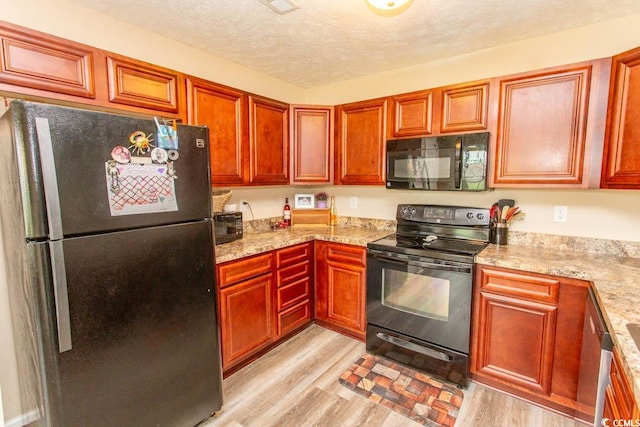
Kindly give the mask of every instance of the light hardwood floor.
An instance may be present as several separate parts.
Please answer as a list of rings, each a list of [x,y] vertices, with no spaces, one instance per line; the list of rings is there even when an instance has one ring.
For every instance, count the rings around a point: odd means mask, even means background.
[[[416,426],[420,425],[349,390],[338,383],[338,377],[365,352],[365,344],[318,326],[313,325],[271,351],[259,359],[224,380],[223,386],[224,396],[223,408],[215,416],[203,423],[201,427],[233,426],[237,427],[338,426]],[[564,427],[575,427],[573,420],[487,388],[473,383],[464,391],[465,397],[455,426]]]

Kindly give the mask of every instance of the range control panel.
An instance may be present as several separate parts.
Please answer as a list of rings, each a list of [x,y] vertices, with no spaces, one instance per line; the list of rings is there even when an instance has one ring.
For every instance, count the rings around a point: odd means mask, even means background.
[[[433,205],[423,205],[401,204],[397,207],[396,220],[412,221],[424,223],[455,225],[478,225],[485,226],[489,225],[490,220],[489,215],[489,209],[468,207]]]

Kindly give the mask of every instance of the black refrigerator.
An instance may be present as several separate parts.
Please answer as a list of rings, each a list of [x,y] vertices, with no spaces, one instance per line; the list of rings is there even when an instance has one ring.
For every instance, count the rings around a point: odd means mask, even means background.
[[[15,100],[0,120],[0,214],[7,283],[18,363],[22,410],[38,426],[193,426],[222,407],[222,381],[216,303],[215,262],[209,176],[209,141],[208,128],[182,125],[156,118],[139,118]]]

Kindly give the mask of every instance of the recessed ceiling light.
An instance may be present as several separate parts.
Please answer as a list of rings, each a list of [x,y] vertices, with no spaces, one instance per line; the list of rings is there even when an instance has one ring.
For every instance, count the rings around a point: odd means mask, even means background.
[[[365,2],[372,11],[378,15],[387,17],[390,16],[396,16],[404,11],[412,4],[413,0],[365,0]]]
[[[293,11],[299,8],[297,4],[290,0],[259,0],[263,3],[280,14],[283,15]]]

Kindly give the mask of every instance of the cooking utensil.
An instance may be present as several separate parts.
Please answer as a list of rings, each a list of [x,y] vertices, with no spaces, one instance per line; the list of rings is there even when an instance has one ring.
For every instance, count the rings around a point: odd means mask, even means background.
[[[515,200],[511,199],[501,199],[498,201],[498,205],[501,210],[503,210],[505,206],[515,207]]]

